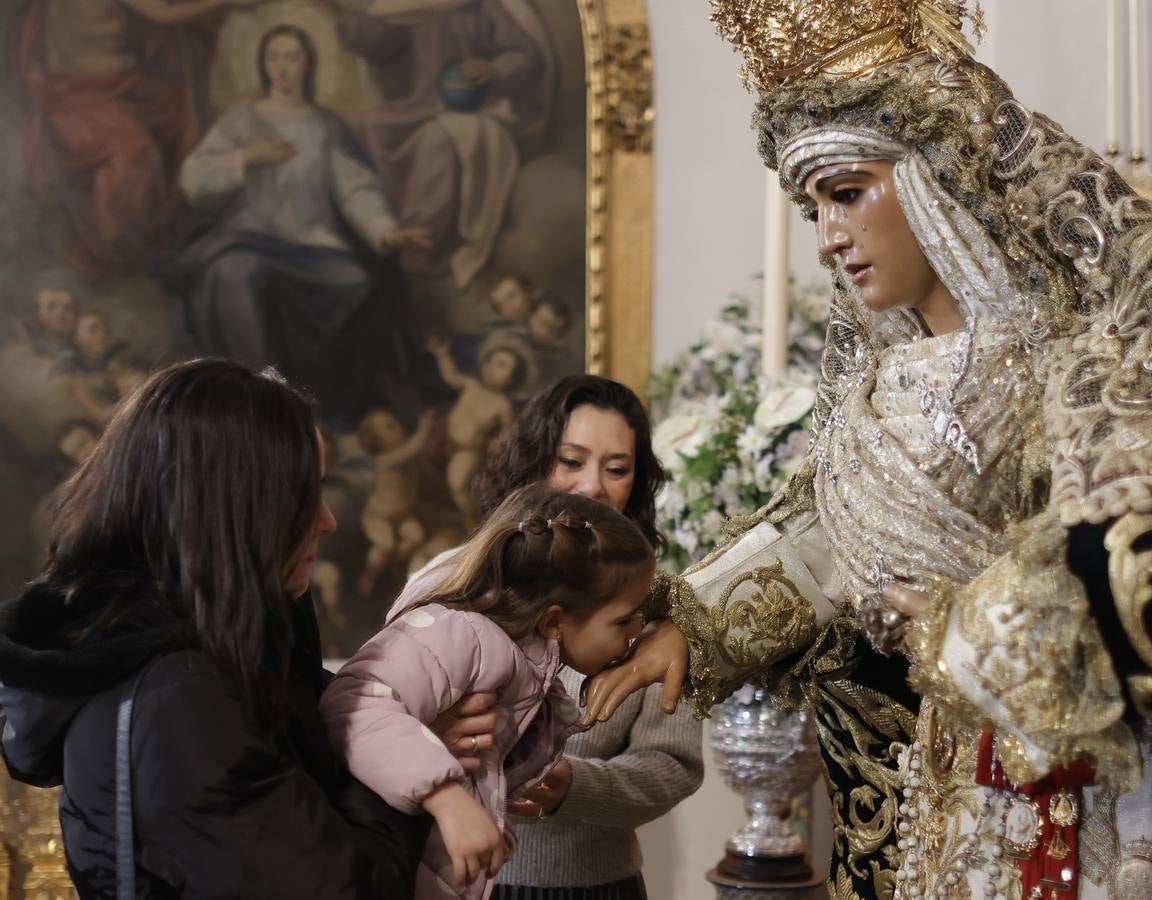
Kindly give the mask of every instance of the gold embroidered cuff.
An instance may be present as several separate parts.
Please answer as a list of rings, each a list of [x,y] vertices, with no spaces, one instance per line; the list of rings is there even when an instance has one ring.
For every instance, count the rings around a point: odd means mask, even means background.
[[[807,650],[818,634],[815,614],[810,603],[784,574],[784,564],[777,560],[770,565],[752,568],[735,576],[710,603],[704,603],[684,577],[674,577],[668,593],[669,616],[687,640],[690,654],[689,673],[683,693],[700,719],[706,717],[710,708],[752,677],[781,659]]]
[[[689,647],[689,669],[682,693],[683,699],[690,703],[697,719],[707,718],[711,708],[739,685],[735,684],[725,688],[721,686],[718,674],[718,654],[717,639],[708,609],[698,602],[690,584],[680,576],[672,576],[666,594],[668,615],[686,639]]]
[[[957,687],[943,658],[943,646],[950,622],[955,585],[938,582],[929,591],[929,605],[925,614],[910,622],[905,630],[905,651],[911,664],[909,683],[921,696],[929,698],[952,725],[979,733],[992,724],[989,715],[966,697]]]
[[[642,618],[645,623],[662,620],[668,617],[669,611],[669,597],[677,576],[666,570],[657,568],[647,597],[640,609]]]

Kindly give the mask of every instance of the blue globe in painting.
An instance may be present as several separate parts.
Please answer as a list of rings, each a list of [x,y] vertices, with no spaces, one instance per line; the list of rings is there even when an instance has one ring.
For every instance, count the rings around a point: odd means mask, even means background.
[[[462,73],[458,63],[451,63],[443,68],[440,75],[440,85],[441,97],[447,110],[457,112],[475,112],[482,108],[485,102],[487,90],[485,84],[469,78]]]

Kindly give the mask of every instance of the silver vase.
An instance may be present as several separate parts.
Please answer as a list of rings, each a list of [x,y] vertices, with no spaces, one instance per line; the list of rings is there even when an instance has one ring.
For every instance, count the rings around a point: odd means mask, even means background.
[[[717,769],[727,785],[743,798],[750,821],[729,837],[725,846],[728,860],[734,858],[768,862],[803,858],[807,851],[807,843],[790,822],[792,800],[810,790],[820,771],[814,723],[808,711],[784,712],[772,703],[765,691],[751,686],[745,686],[712,710],[711,744]]]

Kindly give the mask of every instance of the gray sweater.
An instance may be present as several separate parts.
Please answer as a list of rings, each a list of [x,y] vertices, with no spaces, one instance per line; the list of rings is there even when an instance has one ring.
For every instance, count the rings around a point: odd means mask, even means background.
[[[574,771],[570,792],[554,813],[542,819],[510,818],[519,842],[518,850],[497,876],[497,883],[546,887],[583,887],[605,884],[633,876],[641,872],[642,858],[635,829],[662,816],[697,789],[703,780],[702,727],[683,702],[672,717],[660,709],[660,684],[628,697],[611,719],[569,740],[564,751]],[[577,696],[583,677],[566,668],[561,675],[570,694]]]

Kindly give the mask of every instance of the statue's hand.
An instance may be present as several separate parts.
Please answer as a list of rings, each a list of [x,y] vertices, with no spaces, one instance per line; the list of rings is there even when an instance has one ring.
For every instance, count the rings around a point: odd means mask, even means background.
[[[687,641],[677,627],[669,620],[665,620],[653,633],[640,639],[629,656],[618,664],[597,675],[587,683],[585,692],[586,708],[582,721],[586,724],[607,720],[631,693],[662,681],[662,707],[667,714],[675,712],[687,672],[689,658]]]

